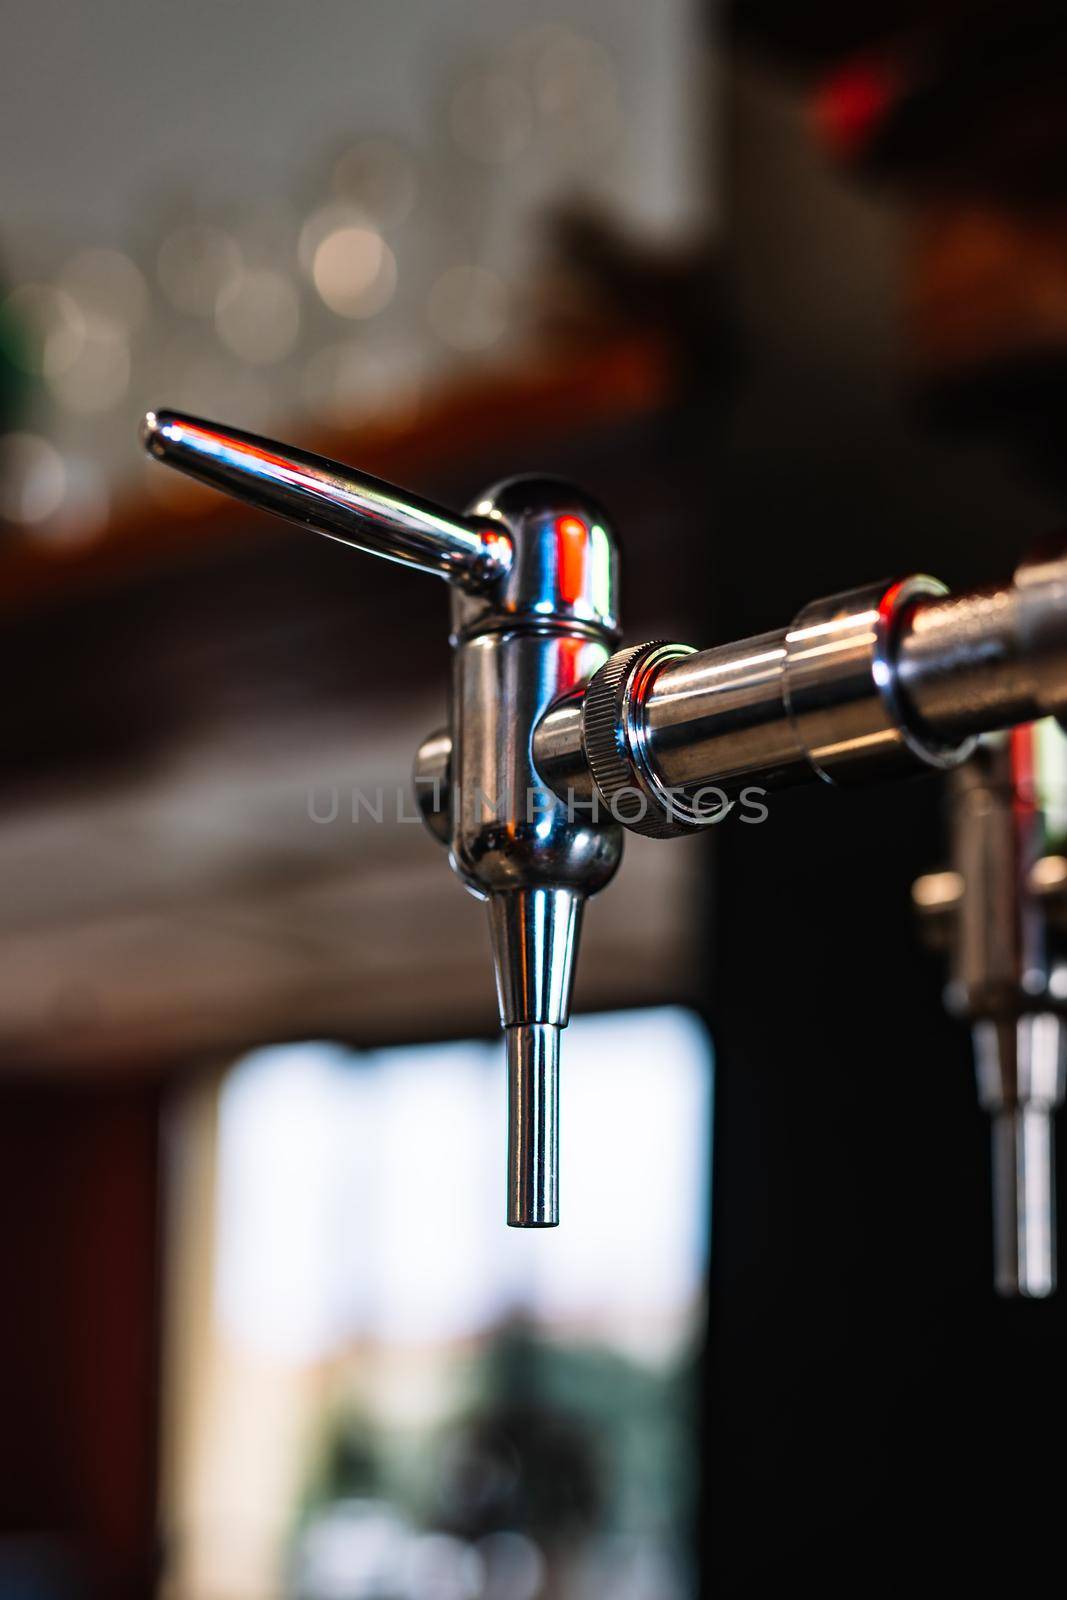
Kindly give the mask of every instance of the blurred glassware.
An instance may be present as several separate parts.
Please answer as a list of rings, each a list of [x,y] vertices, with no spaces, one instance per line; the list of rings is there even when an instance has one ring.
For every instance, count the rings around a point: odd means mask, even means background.
[[[395,292],[397,273],[395,256],[380,234],[373,227],[347,224],[328,232],[315,249],[311,271],[315,286],[323,302],[338,315],[350,318],[370,318],[387,305]]]
[[[485,268],[473,265],[456,265],[446,270],[432,286],[427,303],[427,318],[434,332],[445,344],[458,351],[469,352],[485,351],[499,342],[507,332],[509,317],[508,290],[501,278]]]
[[[77,359],[86,337],[85,320],[79,308],[70,295],[50,284],[28,282],[15,287],[6,297],[1,308],[5,321],[17,332],[12,344],[12,360],[31,376],[53,375],[63,372]]]
[[[521,81],[489,62],[469,71],[453,94],[449,110],[449,125],[456,144],[467,157],[477,162],[499,165],[513,162],[527,149],[531,138],[533,117],[529,94]]]
[[[165,236],[159,248],[156,261],[158,279],[164,293],[175,309],[195,317],[213,317],[220,300],[235,290],[244,267],[237,241],[225,230],[210,223],[194,221],[177,227]]]
[[[46,381],[50,391],[59,405],[73,412],[89,414],[111,410],[124,398],[130,385],[131,355],[129,342],[122,332],[110,329],[101,321],[90,325],[74,359],[59,369],[46,371]]]
[[[106,525],[111,506],[106,474],[98,463],[90,459],[68,457],[64,462],[66,485],[62,501],[51,516],[28,532],[39,542],[55,547],[71,547],[92,541]]]
[[[220,294],[215,313],[215,324],[221,340],[239,359],[254,365],[270,365],[284,359],[295,348],[300,328],[300,302],[293,281],[280,272],[269,268],[257,268],[243,274],[233,286]]]
[[[299,230],[297,253],[300,267],[307,280],[313,281],[315,258],[320,245],[333,233],[347,227],[356,228],[366,226],[368,220],[364,212],[349,201],[331,201],[314,207]]]
[[[340,155],[333,166],[332,187],[338,197],[351,203],[369,220],[385,231],[399,227],[410,215],[418,198],[419,182],[416,162],[410,153],[395,140],[384,138],[369,138],[358,141]]]
[[[308,358],[302,370],[299,393],[304,406],[311,415],[335,426],[353,425],[371,415],[384,412],[394,424],[410,423],[417,413],[422,387],[423,352],[400,339],[359,337],[338,340],[325,345]]]
[[[67,490],[67,470],[60,452],[44,437],[27,432],[10,432],[0,437],[0,516],[10,523],[31,526],[44,523],[59,510]]]
[[[144,276],[131,257],[118,250],[105,248],[85,248],[70,257],[58,275],[58,286],[79,308],[89,334],[100,339],[130,335],[144,323],[149,307],[149,292]]]
[[[596,161],[618,138],[622,130],[617,74],[610,54],[602,44],[564,27],[551,27],[534,36],[530,64],[534,99],[543,135],[560,150],[589,164]]]
[[[44,234],[20,236],[16,285],[0,303],[0,352],[9,392],[17,392],[19,425],[55,452],[54,458],[18,445],[7,453],[18,475],[4,491],[9,503],[34,510],[62,495],[68,527],[95,528],[114,484],[144,478],[128,419],[166,398],[169,403],[257,428],[291,425],[294,407],[338,427],[384,412],[399,426],[410,423],[426,391],[474,362],[497,361],[520,346],[533,324],[534,278],[545,269],[531,232],[539,215],[567,186],[601,186],[622,134],[618,72],[608,50],[570,27],[554,24],[522,32],[460,62],[417,151],[391,133],[349,133],[333,140],[298,193],[209,204],[187,194],[159,202],[135,256],[116,241],[67,244]],[[59,491],[56,463],[93,462],[103,471],[107,495],[74,472]],[[171,498],[164,475],[152,475],[152,494]]]

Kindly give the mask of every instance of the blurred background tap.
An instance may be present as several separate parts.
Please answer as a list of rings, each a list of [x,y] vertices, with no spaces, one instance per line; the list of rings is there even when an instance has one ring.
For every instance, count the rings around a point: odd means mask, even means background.
[[[1067,858],[1063,854],[1067,824],[1067,737],[1053,718],[988,738],[950,780],[949,823],[953,868],[918,879],[912,895],[931,943],[948,953],[950,968],[945,1001],[951,1012],[971,1025],[979,1101],[990,1116],[995,1284],[1001,1295],[1042,1298],[1054,1292],[1057,1279],[1054,1115],[1063,1099],[1067,1049],[1064,1020],[1067,980],[1063,935],[1067,897]]]

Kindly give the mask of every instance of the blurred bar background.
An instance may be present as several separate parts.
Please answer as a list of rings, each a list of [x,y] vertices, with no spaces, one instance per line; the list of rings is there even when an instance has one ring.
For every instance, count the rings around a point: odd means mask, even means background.
[[[674,1600],[790,1589],[799,1576],[861,1592],[924,1567],[956,1583],[1034,1568],[1056,1551],[1058,1475],[1034,1466],[1067,1421],[1061,1305],[1000,1306],[989,1293],[987,1159],[966,1034],[943,1016],[939,966],[918,948],[907,889],[944,854],[938,785],[784,798],[763,826],[670,845],[629,838],[625,871],[588,915],[564,1105],[565,1227],[532,1241],[504,1234],[496,1168],[503,1079],[481,911],[453,883],[406,794],[415,746],[444,717],[448,651],[441,589],[273,523],[145,463],[136,440],[142,410],[171,405],[286,438],[458,507],[508,473],[549,469],[579,481],[611,509],[626,551],[625,634],[712,642],[762,632],[815,595],[908,569],[969,583],[1000,573],[1061,514],[1067,330],[1063,8],[1039,1],[609,5],[213,0],[149,12],[131,0],[10,0],[0,70],[0,666],[5,678],[0,834],[0,1374],[0,1595],[39,1600]],[[656,1206],[638,1213],[594,1108],[606,1103],[620,1139],[641,1130]],[[425,1149],[434,1121],[466,1152],[446,1184]]]

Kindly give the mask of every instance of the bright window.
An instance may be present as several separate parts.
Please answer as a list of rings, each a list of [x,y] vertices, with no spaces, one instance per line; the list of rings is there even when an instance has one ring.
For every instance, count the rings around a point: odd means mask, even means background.
[[[218,1104],[208,1342],[214,1354],[176,1499],[189,1594],[237,1600],[280,1593],[306,1600],[528,1600],[543,1592],[583,1600],[686,1600],[692,1593],[690,1520],[695,1489],[693,1366],[703,1337],[703,1288],[708,1244],[711,1060],[706,1031],[688,1012],[669,1008],[575,1019],[567,1031],[561,1080],[561,1227],[524,1233],[504,1226],[504,1079],[499,1043],[472,1042],[361,1052],[322,1042],[266,1048],[243,1059],[225,1079]]]

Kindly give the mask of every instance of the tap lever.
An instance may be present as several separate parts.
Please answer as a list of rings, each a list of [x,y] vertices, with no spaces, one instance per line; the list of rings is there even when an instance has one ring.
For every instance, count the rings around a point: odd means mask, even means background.
[[[356,548],[423,571],[439,574],[462,588],[481,591],[508,572],[512,556],[512,539],[499,521],[449,512],[384,482],[327,459],[235,429],[171,411],[148,412],[141,428],[145,449],[162,462],[250,504]]]

